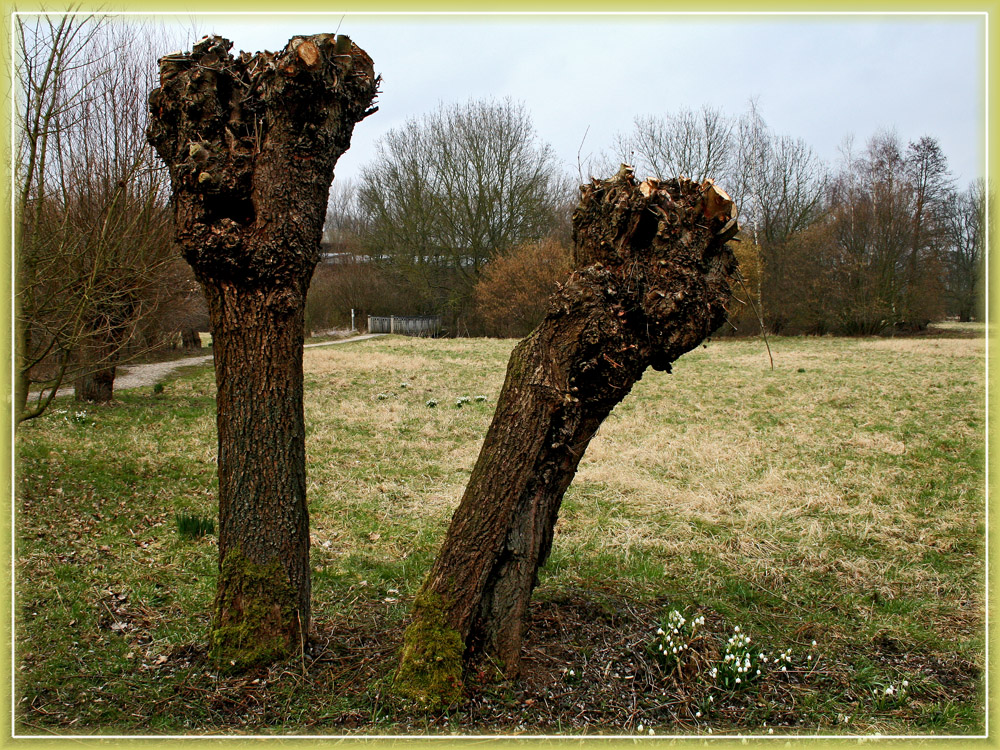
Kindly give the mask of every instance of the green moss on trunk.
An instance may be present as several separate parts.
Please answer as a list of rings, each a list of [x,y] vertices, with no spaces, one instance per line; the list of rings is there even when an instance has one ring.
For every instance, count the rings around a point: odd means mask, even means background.
[[[448,624],[446,616],[448,609],[440,596],[430,591],[421,591],[414,604],[414,622],[406,629],[400,668],[395,676],[394,687],[398,694],[411,699],[430,709],[434,709],[457,702],[462,696],[462,660],[464,644],[460,633]]]
[[[237,550],[227,554],[222,564],[215,605],[211,638],[210,656],[221,671],[238,671],[286,658],[295,652],[305,634],[301,632],[296,593],[282,565],[276,558],[264,566],[255,564]]]

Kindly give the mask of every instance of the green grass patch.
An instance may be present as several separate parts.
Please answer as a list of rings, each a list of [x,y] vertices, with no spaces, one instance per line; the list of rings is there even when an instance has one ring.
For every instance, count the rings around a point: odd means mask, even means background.
[[[472,699],[433,715],[416,715],[387,690],[402,646],[407,614],[461,497],[496,403],[512,341],[382,338],[305,352],[308,487],[315,628],[310,653],[240,677],[220,676],[206,656],[219,555],[214,533],[204,527],[217,513],[214,377],[208,367],[190,370],[160,390],[122,391],[113,405],[80,407],[61,398],[47,414],[22,426],[16,436],[15,577],[15,697],[17,732],[25,734],[209,733],[306,734],[519,733],[536,725],[553,733],[634,731],[636,722],[611,708],[640,656],[669,606],[707,616],[699,653],[707,665],[737,624],[768,650],[815,648],[818,665],[732,693],[711,685],[704,668],[691,668],[679,683],[653,671],[639,694],[662,706],[643,718],[661,735],[768,731],[847,734],[976,734],[983,730],[985,500],[983,339],[962,334],[896,339],[774,338],[774,372],[760,341],[718,340],[679,359],[672,375],[649,372],[600,428],[565,498],[551,554],[536,591],[532,669],[552,672],[552,685],[530,676],[517,685],[481,686],[467,675]],[[611,647],[591,642],[583,629],[590,621],[630,635]],[[579,693],[585,709],[533,714]],[[910,682],[907,700],[886,702],[885,687]]]

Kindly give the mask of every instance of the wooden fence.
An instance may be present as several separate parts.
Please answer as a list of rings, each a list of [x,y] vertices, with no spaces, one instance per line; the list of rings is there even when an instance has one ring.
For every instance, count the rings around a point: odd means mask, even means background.
[[[441,316],[412,317],[390,316],[374,316],[368,315],[368,333],[387,333],[426,337],[435,337],[440,335],[441,327]]]

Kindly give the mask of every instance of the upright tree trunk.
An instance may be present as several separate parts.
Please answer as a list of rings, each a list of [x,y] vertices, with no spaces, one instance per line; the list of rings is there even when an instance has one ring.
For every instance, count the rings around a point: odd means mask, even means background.
[[[415,602],[395,685],[403,693],[432,705],[453,700],[459,695],[463,659],[484,654],[508,676],[517,675],[528,603],[540,567],[549,555],[560,502],[588,445],[601,423],[649,367],[669,371],[672,360],[694,347],[723,322],[735,260],[725,243],[736,231],[735,206],[710,180],[698,185],[684,179],[636,183],[625,166],[615,178],[586,185],[574,217],[574,273],[551,299],[548,313],[540,326],[513,350],[493,420],[466,489],[435,562]]]
[[[214,615],[213,648],[223,660],[235,649],[245,661],[265,661],[287,654],[289,647],[300,646],[308,632],[310,609],[309,531],[306,498],[302,356],[303,334],[303,306],[297,299],[290,305],[279,291],[259,289],[243,290],[228,282],[206,282],[205,287],[212,320],[218,409],[219,538],[220,576]],[[253,621],[256,633],[245,633],[247,620]],[[248,648],[255,652],[251,660],[245,652]]]
[[[265,663],[300,650],[310,625],[309,533],[306,499],[302,359],[304,304],[316,262],[334,164],[349,145],[354,125],[368,115],[379,84],[369,57],[345,36],[320,35],[293,38],[280,53],[230,56],[231,41],[207,36],[188,54],[169,55],[160,60],[161,86],[150,94],[151,121],[148,137],[170,169],[178,240],[206,294],[211,317],[217,388],[220,571],[211,632],[212,655],[223,668]]]
[[[114,383],[117,371],[116,363],[127,340],[127,326],[110,326],[106,317],[101,317],[94,325],[93,334],[81,340],[77,355],[82,359],[82,372],[74,381],[74,399],[79,402],[108,403],[112,401],[114,396]]]
[[[201,349],[201,341],[198,331],[194,328],[186,327],[181,330],[182,347],[185,349]]]
[[[110,365],[87,373],[77,378],[74,382],[74,396],[76,401],[81,402],[108,403],[113,400],[113,387],[116,374],[116,366]]]

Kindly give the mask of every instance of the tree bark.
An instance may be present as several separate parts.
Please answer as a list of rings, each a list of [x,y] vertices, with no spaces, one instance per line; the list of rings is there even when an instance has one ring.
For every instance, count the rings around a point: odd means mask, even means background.
[[[114,383],[117,371],[117,362],[131,332],[128,322],[131,311],[124,316],[113,317],[113,313],[100,316],[94,323],[91,335],[79,343],[77,356],[82,360],[80,374],[74,379],[74,399],[79,402],[110,403],[114,396]]]
[[[309,533],[306,499],[302,359],[304,303],[316,262],[334,165],[349,145],[354,125],[369,114],[379,81],[365,52],[343,37],[323,34],[293,38],[281,52],[231,57],[229,40],[207,36],[189,52],[160,59],[161,87],[151,92],[149,139],[170,169],[177,239],[206,294],[211,319],[217,388],[220,570],[211,633],[211,654],[222,668],[241,668],[272,661],[300,651],[310,627]]]
[[[696,346],[725,320],[735,259],[725,243],[737,231],[735,206],[710,180],[699,185],[684,179],[636,184],[630,169],[624,166],[615,178],[586,185],[574,217],[574,273],[550,300],[548,312],[540,326],[514,348],[493,419],[467,487],[439,553],[416,600],[396,680],[397,690],[431,706],[455,700],[460,694],[463,661],[484,655],[508,677],[517,676],[528,604],[540,567],[549,555],[560,502],[592,437],[612,409],[624,398],[648,366],[669,372],[671,361]]]
[[[74,397],[77,402],[107,403],[113,400],[113,386],[116,373],[116,367],[112,365],[82,375],[74,381]]]

